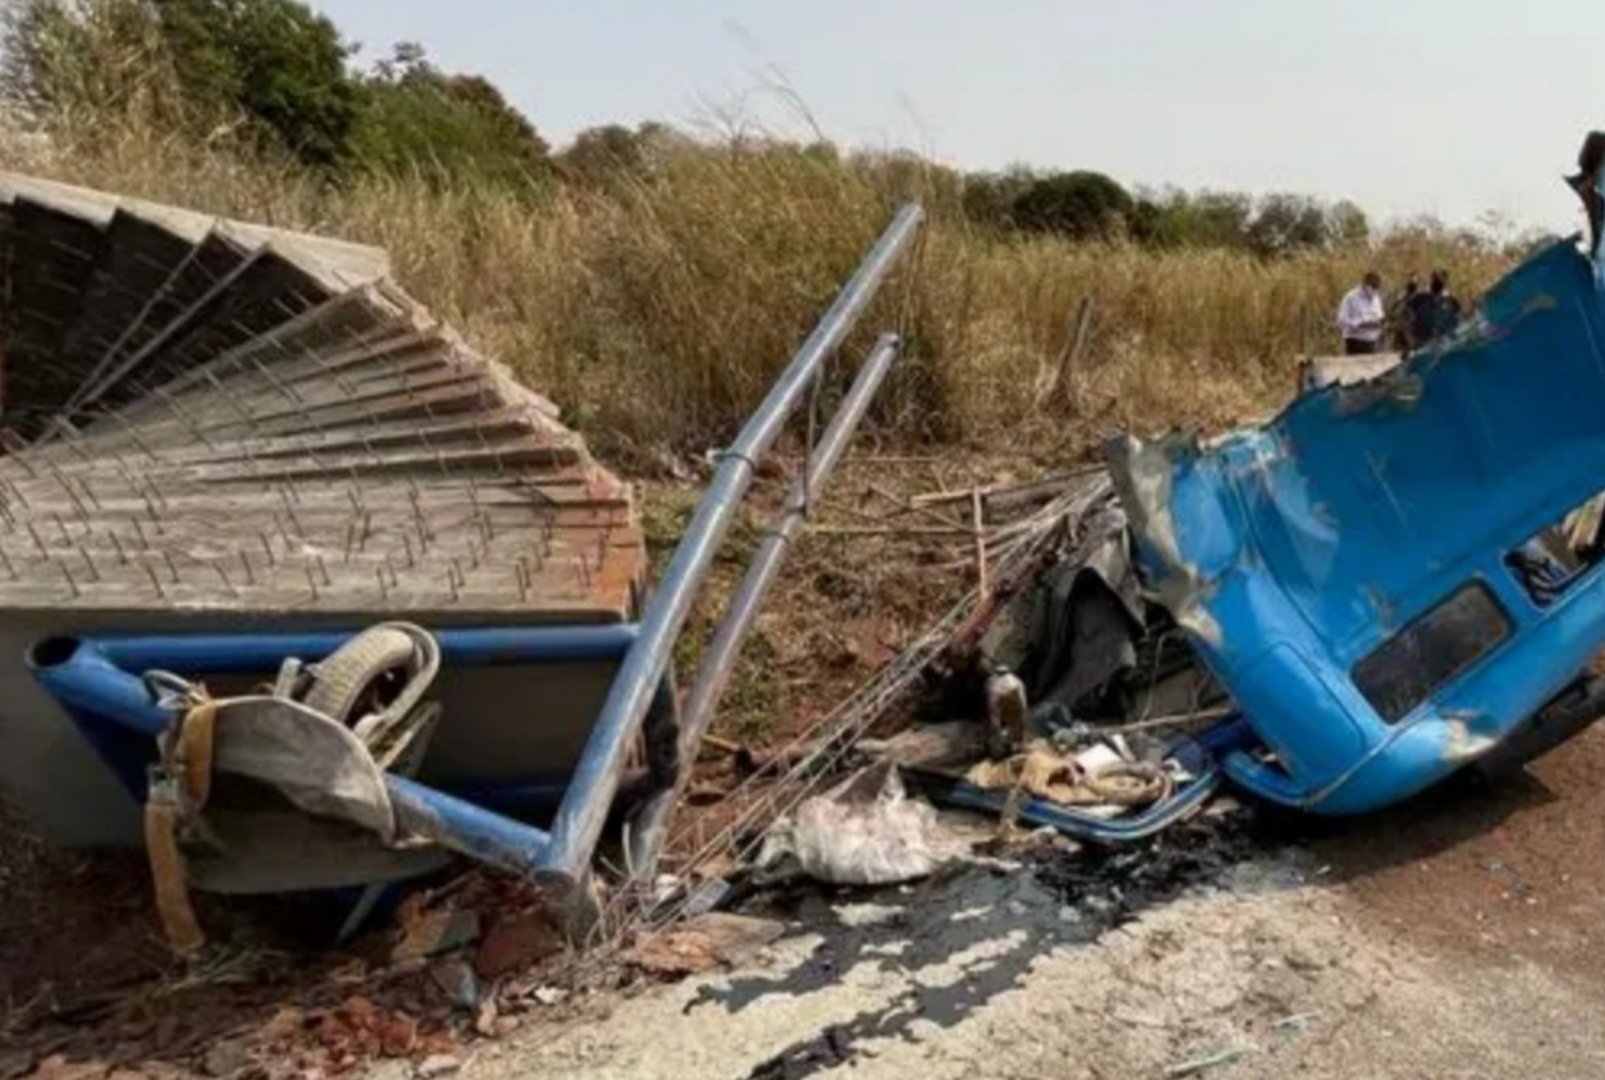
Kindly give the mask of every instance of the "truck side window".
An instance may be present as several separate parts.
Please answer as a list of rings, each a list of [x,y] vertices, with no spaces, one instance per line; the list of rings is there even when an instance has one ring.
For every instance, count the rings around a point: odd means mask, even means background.
[[[1418,617],[1359,661],[1351,671],[1355,685],[1386,722],[1397,723],[1453,678],[1509,637],[1513,629],[1509,618],[1484,583],[1472,581]]]

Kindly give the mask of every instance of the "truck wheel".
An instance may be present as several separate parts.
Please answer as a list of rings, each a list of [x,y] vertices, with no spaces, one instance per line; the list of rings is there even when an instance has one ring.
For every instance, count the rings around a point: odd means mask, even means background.
[[[401,630],[382,626],[368,629],[342,646],[314,668],[312,682],[302,701],[305,706],[348,726],[367,715],[382,710],[405,687],[409,671],[416,660],[416,648],[412,639]]]

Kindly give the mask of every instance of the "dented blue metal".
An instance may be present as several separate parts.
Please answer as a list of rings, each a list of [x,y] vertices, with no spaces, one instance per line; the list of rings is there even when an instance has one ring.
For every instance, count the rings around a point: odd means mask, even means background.
[[[1500,743],[1574,679],[1605,642],[1605,580],[1598,565],[1587,566],[1540,595],[1511,566],[1512,555],[1605,487],[1605,297],[1591,261],[1571,242],[1540,252],[1493,289],[1457,336],[1368,381],[1311,392],[1267,424],[1205,444],[1193,438],[1121,439],[1111,446],[1111,460],[1131,522],[1141,574],[1236,702],[1264,747],[1225,751],[1222,763],[1229,778],[1267,799],[1322,813],[1354,813],[1390,804],[1431,784]]]

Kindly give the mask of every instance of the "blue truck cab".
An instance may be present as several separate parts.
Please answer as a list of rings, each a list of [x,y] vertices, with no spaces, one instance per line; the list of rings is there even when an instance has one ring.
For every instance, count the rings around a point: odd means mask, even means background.
[[[1113,473],[1131,522],[1134,553],[1145,586],[1187,633],[1199,657],[1232,697],[1254,738],[1222,753],[1226,776],[1259,796],[1320,814],[1358,813],[1396,802],[1523,737],[1587,680],[1589,662],[1605,645],[1605,582],[1598,496],[1605,487],[1605,296],[1592,247],[1573,240],[1542,250],[1498,284],[1454,335],[1367,379],[1306,392],[1267,424],[1210,441],[1175,435],[1150,440],[1122,437],[1109,448]]]

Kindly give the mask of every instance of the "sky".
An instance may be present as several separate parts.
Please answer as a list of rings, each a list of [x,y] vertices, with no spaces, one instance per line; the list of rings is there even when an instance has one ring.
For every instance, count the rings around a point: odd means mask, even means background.
[[[912,149],[964,169],[1002,169],[1013,164],[1101,170],[1127,185],[1298,192],[1354,200],[1382,222],[1430,213],[1452,224],[1470,224],[1492,211],[1518,227],[1568,232],[1581,226],[1574,197],[1560,182],[1590,126],[1605,127],[1605,4],[1598,0],[1327,0],[748,0],[313,0],[371,60],[399,41],[418,41],[441,67],[488,76],[555,146],[589,125],[662,120],[694,128],[735,119],[780,133],[807,137],[814,128],[841,145]]]

